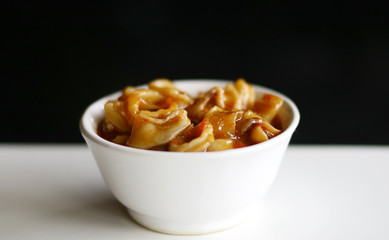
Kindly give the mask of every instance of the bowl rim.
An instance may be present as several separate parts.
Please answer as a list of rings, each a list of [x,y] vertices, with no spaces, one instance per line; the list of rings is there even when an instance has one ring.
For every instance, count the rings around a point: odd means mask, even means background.
[[[289,136],[292,136],[300,121],[300,113],[295,103],[287,96],[277,91],[267,87],[249,82],[248,82],[255,90],[255,92],[266,93],[270,93],[280,97],[288,104],[292,112],[292,120],[287,128],[281,133],[275,137],[264,142],[240,148],[229,149],[220,151],[206,152],[181,152],[165,151],[142,149],[125,146],[111,142],[101,137],[97,134],[96,130],[91,124],[93,120],[91,113],[92,109],[95,109],[98,105],[102,105],[101,110],[102,112],[104,103],[109,99],[116,99],[122,92],[122,90],[106,95],[96,100],[89,105],[83,113],[79,122],[79,126],[82,136],[100,145],[120,151],[124,152],[158,157],[162,155],[166,157],[170,155],[176,157],[181,155],[185,160],[185,156],[191,155],[196,156],[212,156],[216,157],[226,155],[250,152],[268,148],[280,142]],[[176,79],[170,80],[176,84],[210,84],[223,85],[234,82],[234,80],[203,78],[196,79],[192,78],[186,79]],[[137,86],[135,88],[143,88],[147,87],[147,83]]]

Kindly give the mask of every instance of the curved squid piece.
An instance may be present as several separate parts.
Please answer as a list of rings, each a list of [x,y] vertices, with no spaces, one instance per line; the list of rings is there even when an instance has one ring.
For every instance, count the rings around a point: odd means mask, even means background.
[[[174,101],[178,103],[179,107],[179,108],[183,108],[187,106],[193,102],[193,100],[188,94],[184,92],[179,90],[174,84],[173,82],[167,79],[156,79],[148,84],[149,89],[152,89],[157,91],[164,95],[165,97],[170,98]]]
[[[194,103],[186,108],[188,112],[188,116],[192,119],[192,121],[196,124],[200,123],[203,119],[205,114],[215,105],[221,107],[219,108],[224,108],[224,104],[225,100],[224,91],[221,87],[215,87],[210,90],[204,94],[198,97]]]
[[[233,149],[235,145],[235,142],[231,139],[215,139],[215,141],[208,147],[207,151],[218,151],[230,149]]]
[[[240,122],[239,129],[240,135],[243,136],[248,136],[248,139],[254,143],[258,143],[263,142],[277,135],[282,131],[278,129],[277,129],[265,120],[255,113],[251,111],[246,111],[243,116]]]
[[[235,139],[237,138],[236,133],[236,123],[242,118],[243,112],[244,111],[227,111],[217,106],[215,106],[209,110],[205,115],[205,117],[212,125],[215,138],[220,139]]]
[[[122,91],[122,95],[119,98],[119,100],[124,101],[136,90],[137,90],[136,88],[131,86],[129,86],[125,87]]]
[[[165,97],[164,95],[159,92],[155,90],[149,89],[139,89],[132,92],[127,98],[125,102],[125,110],[128,117],[132,123],[137,116],[141,112],[155,112],[157,116],[161,113],[167,112],[171,112],[178,109],[178,105],[170,99]]]
[[[269,94],[264,94],[261,99],[258,99],[254,104],[253,110],[267,121],[271,122],[281,108],[283,103],[283,100],[277,96]]]
[[[169,151],[184,152],[199,152],[206,151],[209,146],[213,143],[214,139],[213,130],[212,125],[208,122],[204,120],[201,123],[194,127],[192,125],[186,129],[179,135],[170,142],[169,147]]]
[[[158,115],[154,113],[152,114],[146,111],[140,111],[136,116],[133,122],[132,132],[126,144],[127,145],[132,147],[144,149],[148,149],[166,144],[172,140],[177,135],[191,124],[190,120],[187,116],[186,110],[176,110],[171,112],[165,112]]]
[[[227,84],[224,91],[225,97],[225,108],[228,110],[243,110],[251,108],[253,106],[255,99],[255,94],[254,90],[251,85],[246,82],[243,78],[239,78],[232,84]]]
[[[121,101],[113,100],[109,100],[111,101],[106,102],[104,106],[104,109],[106,116],[105,120],[108,130],[113,131],[117,131],[122,133],[126,133],[131,131],[131,125],[126,116],[125,112],[124,103]]]

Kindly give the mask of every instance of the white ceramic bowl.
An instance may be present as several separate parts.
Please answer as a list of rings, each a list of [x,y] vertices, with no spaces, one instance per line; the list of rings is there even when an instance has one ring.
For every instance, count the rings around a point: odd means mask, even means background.
[[[104,179],[113,194],[128,210],[133,219],[146,227],[157,231],[174,234],[200,234],[222,230],[238,224],[255,212],[262,198],[268,190],[276,176],[281,161],[292,135],[298,124],[300,118],[298,109],[289,98],[271,89],[253,85],[259,97],[262,93],[271,93],[284,99],[284,105],[280,112],[286,130],[274,138],[262,143],[242,148],[215,152],[182,153],[145,150],[123,146],[107,141],[97,135],[96,130],[98,123],[105,117],[103,107],[105,102],[110,99],[117,99],[121,92],[114,93],[95,102],[88,107],[82,117],[80,124],[81,132],[94,156]],[[175,80],[176,87],[194,96],[200,91],[206,91],[215,86],[224,87],[226,83],[231,81],[198,79],[194,80]]]

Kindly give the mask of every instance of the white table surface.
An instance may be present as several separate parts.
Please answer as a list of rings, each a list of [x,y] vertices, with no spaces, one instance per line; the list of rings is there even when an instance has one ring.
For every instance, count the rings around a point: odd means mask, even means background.
[[[138,225],[131,220],[125,210],[113,197],[105,185],[92,156],[85,145],[12,145],[2,144],[0,148],[0,239],[10,240],[15,239],[95,239],[128,239],[155,239],[273,239],[343,239],[389,239],[389,146],[307,146],[293,145],[288,149],[276,180],[268,194],[263,201],[263,209],[238,226],[222,232],[195,236],[174,236],[150,231]]]

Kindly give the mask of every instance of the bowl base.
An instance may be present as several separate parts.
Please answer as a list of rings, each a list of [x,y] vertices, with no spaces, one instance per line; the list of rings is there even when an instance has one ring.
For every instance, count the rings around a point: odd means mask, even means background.
[[[205,222],[205,221],[198,222],[194,221],[188,221],[170,220],[157,218],[150,216],[145,215],[132,210],[127,208],[127,210],[134,221],[146,228],[157,232],[174,235],[195,235],[206,234],[226,230],[233,227],[238,225],[252,215],[258,212],[258,207],[260,207],[256,204],[243,210],[238,212],[232,216],[220,219]]]

